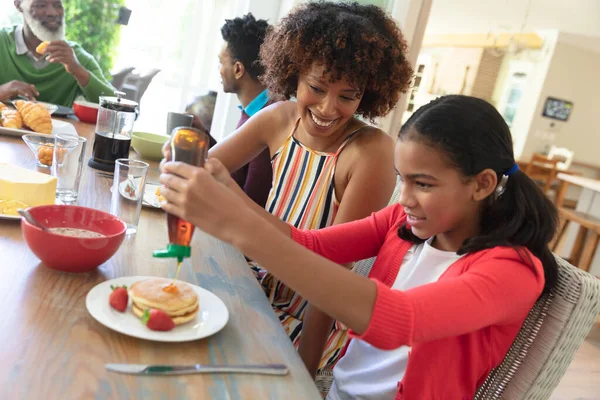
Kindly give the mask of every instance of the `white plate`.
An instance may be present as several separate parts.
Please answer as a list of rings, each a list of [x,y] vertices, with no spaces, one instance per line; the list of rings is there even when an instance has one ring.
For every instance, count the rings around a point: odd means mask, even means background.
[[[109,297],[112,290],[111,285],[125,285],[129,286],[138,281],[153,277],[135,276],[133,277],[122,277],[100,283],[90,290],[86,297],[86,307],[88,311],[95,320],[109,328],[126,335],[143,339],[165,342],[183,342],[201,339],[213,335],[222,329],[227,323],[229,316],[227,308],[220,298],[208,291],[195,285],[191,285],[197,293],[199,301],[199,311],[195,319],[187,323],[177,326],[171,331],[164,332],[149,330],[131,311],[131,300],[126,311],[122,313],[115,310],[109,305]]]
[[[42,102],[36,102],[46,108],[51,115],[58,109],[58,106],[50,103]]]
[[[21,216],[19,215],[16,216],[7,214],[0,214],[0,219],[9,220],[20,220],[21,218]]]
[[[54,119],[52,119],[53,130],[52,131],[52,135],[56,135],[59,134],[67,136],[78,136],[77,132],[74,126],[70,122]],[[5,135],[19,137],[23,136],[24,134],[33,133],[33,131],[26,129],[17,129],[7,128],[0,126],[0,135]]]
[[[160,203],[156,194],[156,189],[162,185],[156,184],[146,183],[142,205],[148,207],[160,209],[161,208]]]
[[[159,200],[156,194],[156,189],[162,185],[151,183],[146,183],[144,193],[142,204],[143,207],[153,208],[157,209],[161,209]],[[113,188],[111,185],[110,191],[113,192]],[[123,193],[122,188],[120,188],[121,195]],[[123,185],[125,181],[120,184]],[[127,195],[126,197],[131,197]]]
[[[21,218],[21,216],[20,215],[14,216],[16,215],[2,214],[0,212],[0,219],[11,220],[20,220]],[[60,205],[64,204],[61,200],[57,199],[55,200],[55,204]]]

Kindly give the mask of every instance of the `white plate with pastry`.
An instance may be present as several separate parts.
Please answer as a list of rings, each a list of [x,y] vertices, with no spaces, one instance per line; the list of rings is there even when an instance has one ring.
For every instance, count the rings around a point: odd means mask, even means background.
[[[58,109],[58,106],[50,103],[42,102],[36,102],[46,108],[51,115],[55,113]]]
[[[56,135],[58,134],[68,136],[78,136],[77,132],[74,126],[70,122],[54,119],[52,119],[52,135]],[[26,134],[34,132],[26,128],[18,129],[7,128],[0,125],[0,135],[5,135],[9,136],[20,137]]]
[[[48,134],[74,135],[78,135],[73,125],[65,121],[52,120],[50,111],[43,104],[22,100],[13,100],[14,109],[10,108],[4,104],[0,102],[0,134],[20,137],[25,134],[32,132]]]
[[[161,185],[154,183],[146,183],[142,202],[142,206],[150,208],[161,209],[160,202],[156,193],[157,190]],[[122,186],[127,184],[127,181],[123,181],[121,184]],[[111,185],[110,191],[113,192],[113,188]],[[123,194],[124,190],[120,189],[121,194]],[[125,197],[130,197],[129,195]]]
[[[159,199],[157,193],[156,195],[157,189],[162,185],[151,183],[146,183],[144,193],[143,201],[142,205],[148,207],[160,209],[161,208]]]
[[[17,212],[18,209],[25,209],[30,207],[25,204],[14,200],[0,200],[0,219],[7,220],[20,220],[21,216]],[[60,200],[56,198],[55,204],[60,205],[65,204]],[[7,211],[10,213],[5,213]]]
[[[60,105],[45,102],[37,101],[37,103],[41,105],[48,110],[49,113],[57,117],[67,117],[71,115],[74,115],[74,112],[72,108],[67,107]]]
[[[0,219],[11,220],[17,220],[21,219],[21,217],[16,210],[20,209],[25,209],[29,207],[25,204],[15,200],[0,200]]]
[[[100,283],[90,290],[86,297],[86,308],[93,318],[104,326],[126,335],[142,339],[164,342],[183,342],[201,339],[212,335],[220,331],[227,323],[229,316],[227,308],[221,299],[212,293],[198,286],[177,280],[175,284],[179,289],[176,294],[165,292],[161,289],[172,282],[172,279],[142,276],[116,278]],[[164,309],[172,318],[176,325],[171,331],[154,331],[144,324],[138,316],[145,308]],[[126,308],[123,312],[118,311],[110,305],[109,298],[112,292],[111,285],[115,287],[127,286],[129,296]]]

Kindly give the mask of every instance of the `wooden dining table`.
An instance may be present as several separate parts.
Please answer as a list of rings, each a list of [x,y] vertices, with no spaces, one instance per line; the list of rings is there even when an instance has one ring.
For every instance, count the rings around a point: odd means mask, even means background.
[[[596,218],[600,218],[600,180],[590,178],[581,176],[576,176],[560,173],[557,176],[561,183],[558,190],[555,203],[557,207],[562,207],[569,186],[576,186],[582,189],[576,204],[575,210],[586,214]],[[559,254],[563,257],[568,257],[575,244],[579,227],[577,223],[573,223],[568,226],[561,245]],[[600,252],[596,251],[596,255],[592,260],[591,265],[588,272],[592,273],[593,275],[600,276]]]
[[[217,295],[229,310],[229,321],[221,331],[207,338],[191,342],[167,343],[139,339],[115,332],[94,320],[85,307],[86,294],[96,285],[112,278],[131,276],[154,276],[165,277],[169,274],[165,261],[152,258],[152,251],[165,247],[168,241],[165,212],[143,207],[137,233],[126,237],[118,252],[109,260],[91,272],[79,274],[58,272],[43,265],[30,250],[21,236],[20,221],[0,220],[0,389],[0,399],[297,399],[319,399],[319,393],[243,257],[237,250],[197,229],[193,237],[191,264],[199,285]],[[288,376],[274,376],[239,374],[205,374],[170,376],[143,376],[119,374],[105,370],[105,363],[168,364],[266,364],[281,363],[290,367]],[[90,168],[85,164],[78,205],[109,211],[112,176]],[[0,161],[36,170],[34,155],[20,137],[0,136]],[[80,136],[87,138],[86,161],[91,157],[95,125],[70,120]],[[158,162],[151,160],[147,182],[158,182]],[[129,157],[140,159],[132,148]]]

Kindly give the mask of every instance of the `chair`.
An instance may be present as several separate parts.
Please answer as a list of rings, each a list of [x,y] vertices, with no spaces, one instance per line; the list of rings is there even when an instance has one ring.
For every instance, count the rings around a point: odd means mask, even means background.
[[[185,112],[193,115],[196,117],[194,122],[198,120],[202,127],[209,133],[211,129],[212,123],[217,96],[217,92],[210,91],[205,94],[196,97],[185,107]]]
[[[557,163],[557,168],[560,170],[567,170],[570,166],[572,162],[574,156],[574,152],[566,148],[557,147],[553,145],[550,150],[548,154],[548,158],[552,160],[557,159],[561,161]]]
[[[134,67],[126,67],[117,72],[113,74],[112,73],[112,78],[111,83],[117,90],[121,90],[126,78],[134,69]]]
[[[368,259],[362,260],[355,263],[352,271],[360,275],[364,276],[368,276],[373,265],[375,261],[376,257],[373,257]],[[393,193],[388,203],[388,206],[393,204],[398,203],[400,194],[400,180],[398,176]]]
[[[132,69],[125,77],[122,84],[119,89],[125,93],[126,93],[125,98],[139,103],[142,97],[152,80],[160,71],[160,69],[153,68],[145,70]]]
[[[542,295],[531,310],[514,342],[501,364],[492,371],[476,393],[474,400],[521,399],[547,399],[558,384],[579,348],[590,331],[600,310],[600,281],[591,275],[573,266],[561,258],[556,257],[558,265],[558,283],[548,294]]]
[[[574,223],[580,224],[577,236],[569,257],[569,262],[588,272],[595,254],[596,249],[598,245],[600,236],[600,219],[585,213],[561,207],[559,209],[560,224],[557,235],[551,244],[551,249],[555,252],[557,252],[569,224]]]
[[[527,165],[524,171],[529,177],[542,187],[544,193],[546,193],[550,190],[551,186],[555,179],[558,172],[557,164],[561,161],[558,159],[550,159],[544,155],[538,153],[534,153],[530,161]]]

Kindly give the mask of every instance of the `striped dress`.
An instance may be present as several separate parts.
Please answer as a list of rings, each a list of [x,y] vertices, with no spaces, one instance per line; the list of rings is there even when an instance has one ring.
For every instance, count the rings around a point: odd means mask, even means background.
[[[294,137],[299,121],[298,120],[289,136],[272,158],[273,182],[265,209],[272,214],[300,229],[306,230],[323,228],[332,225],[338,209],[339,203],[335,196],[334,179],[335,168],[339,155],[360,128],[350,133],[335,153],[318,152],[306,147]],[[253,262],[252,267],[282,324],[296,347],[298,346],[303,317],[307,304],[303,298],[277,280],[273,276]],[[320,368],[330,370],[334,365],[346,342],[347,329],[337,321],[328,340]]]

